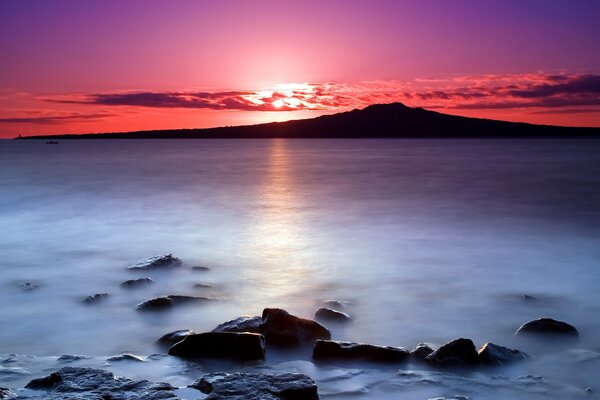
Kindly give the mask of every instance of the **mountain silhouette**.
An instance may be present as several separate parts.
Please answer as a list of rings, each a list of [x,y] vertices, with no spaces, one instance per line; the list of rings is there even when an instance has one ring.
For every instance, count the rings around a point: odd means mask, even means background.
[[[356,110],[308,119],[240,126],[233,126],[213,128],[160,130],[114,133],[109,133],[31,136],[19,139],[150,139],[211,138],[381,138],[404,137],[410,138],[427,137],[600,137],[600,128],[582,128],[527,124],[485,119],[464,117],[444,114],[419,108],[412,108],[400,103],[371,105],[361,110]]]

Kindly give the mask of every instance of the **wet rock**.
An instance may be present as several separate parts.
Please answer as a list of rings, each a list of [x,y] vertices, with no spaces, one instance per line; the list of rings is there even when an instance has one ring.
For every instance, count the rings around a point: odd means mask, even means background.
[[[528,322],[524,324],[516,331],[515,335],[526,333],[543,334],[556,334],[563,335],[578,336],[579,334],[576,328],[567,323],[549,318],[540,318]]]
[[[46,377],[33,380],[27,384],[26,388],[39,391],[44,391],[42,397],[35,394],[30,395],[26,394],[18,396],[18,400],[39,399],[53,400],[116,399],[158,400],[167,399],[178,399],[174,392],[175,388],[167,383],[155,383],[144,380],[134,380],[123,377],[115,377],[111,372],[100,369],[65,367]]]
[[[167,354],[184,358],[199,358],[203,357],[212,358],[228,358],[246,360],[264,359],[264,342],[263,338],[260,334],[252,333],[212,332],[207,333],[193,334],[187,336],[181,341],[173,345]]]
[[[158,269],[175,267],[179,266],[183,263],[179,258],[175,257],[171,254],[164,255],[160,255],[143,259],[139,261],[135,264],[128,267],[128,269],[133,270],[141,270]]]
[[[296,345],[305,342],[313,342],[319,339],[331,339],[330,331],[316,321],[299,318],[290,314],[286,311],[282,309],[272,308],[267,308],[263,310],[262,318],[263,322],[259,325],[259,332],[263,334],[267,343],[279,345]]]
[[[326,340],[317,340],[315,346],[313,353],[313,359],[351,359],[355,360],[360,359],[383,362],[399,362],[404,360],[410,355],[406,349],[398,347],[386,347],[367,344]]]
[[[410,354],[414,359],[423,361],[425,360],[427,356],[434,352],[434,348],[430,345],[426,343],[419,343],[411,350]]]
[[[154,282],[154,280],[149,277],[144,277],[140,278],[127,280],[121,283],[120,286],[124,288],[133,288],[143,286],[150,284]]]
[[[452,396],[448,397],[446,396],[431,398],[427,400],[471,400],[471,398],[466,396],[458,395],[454,395],[456,396]]]
[[[202,284],[198,283],[200,284],[194,284],[194,288],[199,289],[208,289],[212,288],[212,285],[208,284]]]
[[[132,354],[128,353],[124,353],[122,354],[110,357],[106,360],[112,362],[127,361],[144,362],[144,360],[142,357]]]
[[[341,322],[346,322],[351,320],[351,316],[346,313],[327,308],[321,308],[316,312],[315,317],[317,319],[330,321]]]
[[[10,390],[11,389],[5,388],[1,388],[0,386],[0,399],[7,399],[11,398],[15,396],[15,393]]]
[[[204,400],[318,400],[317,386],[313,380],[306,375],[294,373],[288,373],[276,375],[249,373],[215,373],[206,375],[190,386],[208,395]]]
[[[194,266],[190,269],[197,271],[207,271],[211,269],[209,267],[201,266]]]
[[[470,339],[460,338],[445,344],[427,356],[425,359],[429,364],[440,366],[465,366],[474,365],[479,362],[479,356],[472,341]]]
[[[104,300],[109,297],[109,293],[96,293],[98,294],[90,295],[83,299],[83,302],[87,304],[92,304]]]
[[[262,322],[262,317],[258,316],[242,316],[237,318],[227,321],[219,325],[212,330],[212,332],[242,332],[259,333],[259,327]]]
[[[348,306],[349,305],[348,302],[344,301],[336,300],[327,300],[323,302],[323,305],[327,307],[328,308],[338,309],[342,309]]]
[[[168,295],[170,296],[160,297],[156,298],[145,301],[137,305],[135,309],[142,311],[157,311],[169,309],[175,305],[211,301],[212,299],[204,297],[191,296],[177,295]]]
[[[62,355],[56,359],[58,360],[56,361],[67,362],[73,362],[85,359],[89,359],[91,357],[80,355]]]
[[[527,354],[518,350],[512,349],[502,346],[496,345],[492,343],[485,343],[480,349],[478,353],[480,362],[485,364],[500,365],[510,362],[522,360],[528,358]]]
[[[196,332],[189,330],[175,330],[177,331],[170,332],[164,335],[157,340],[157,343],[161,345],[170,347],[176,343],[182,341],[186,337],[191,334],[195,334]]]
[[[31,291],[37,289],[41,286],[40,284],[35,282],[31,282],[27,281],[28,282],[23,282],[18,285],[24,290],[27,291]]]
[[[531,295],[525,294],[523,296],[523,301],[528,302],[534,302],[540,300],[536,297]]]

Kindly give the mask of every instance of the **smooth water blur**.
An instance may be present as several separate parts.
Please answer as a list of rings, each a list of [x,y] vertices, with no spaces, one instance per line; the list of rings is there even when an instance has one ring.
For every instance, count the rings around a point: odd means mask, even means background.
[[[106,356],[126,351],[147,355],[158,351],[153,342],[165,332],[177,329],[209,330],[222,321],[244,314],[259,315],[264,307],[281,307],[310,318],[326,299],[346,300],[353,320],[349,325],[331,327],[335,338],[409,347],[423,341],[442,343],[457,337],[470,337],[478,345],[491,341],[542,355],[571,349],[568,345],[553,347],[513,337],[514,329],[529,319],[546,316],[571,322],[583,333],[575,347],[600,352],[600,300],[597,295],[600,279],[600,141],[590,140],[210,140],[66,141],[50,146],[41,141],[0,141],[0,274],[0,352],[47,356],[67,353]],[[218,300],[154,314],[136,312],[135,304],[152,297],[171,294],[207,296]],[[170,252],[184,260],[182,269],[135,274],[125,268],[141,258]],[[539,362],[524,368],[575,384],[576,377],[564,370],[544,369]],[[118,287],[123,280],[149,275],[157,282],[142,288],[127,290]],[[101,291],[111,294],[106,301],[92,305],[81,304],[84,297]],[[40,289],[25,292],[18,284],[28,281],[41,283]],[[523,294],[535,295],[538,301],[524,302]],[[209,272],[190,269],[196,265],[210,267]],[[209,288],[193,288],[197,283],[213,285]]]

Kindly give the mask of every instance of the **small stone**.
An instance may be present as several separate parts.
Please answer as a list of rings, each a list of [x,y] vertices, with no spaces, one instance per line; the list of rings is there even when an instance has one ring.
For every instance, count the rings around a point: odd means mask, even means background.
[[[187,329],[185,330],[178,330],[171,332],[167,333],[157,340],[157,343],[161,345],[170,347],[176,343],[181,342],[186,336],[197,333],[191,330]]]
[[[24,282],[19,284],[19,285],[23,290],[27,291],[31,291],[39,288],[40,286],[40,284],[39,283],[31,282],[27,281],[29,282]]]
[[[267,308],[263,310],[262,319],[263,321],[259,327],[259,331],[264,335],[267,343],[279,345],[297,345],[306,342],[313,342],[319,339],[331,340],[331,334],[327,328],[315,321],[296,317],[282,309],[272,308]]]
[[[109,297],[109,294],[107,293],[98,293],[93,295],[85,297],[83,300],[84,303],[89,304],[96,303]]]
[[[526,333],[543,334],[551,334],[564,335],[577,336],[580,334],[575,327],[565,322],[559,321],[549,318],[540,318],[525,323],[516,331],[515,335]]]
[[[208,395],[204,400],[319,400],[316,383],[309,377],[303,374],[289,373],[274,375],[251,373],[214,373],[206,375],[190,386]]]
[[[136,307],[137,310],[142,311],[158,311],[165,310],[169,309],[175,305],[210,301],[214,299],[203,297],[192,296],[178,295],[168,295],[170,296],[160,297],[148,300],[138,304]]]
[[[175,257],[171,254],[164,255],[160,255],[143,259],[139,261],[135,264],[127,268],[133,270],[141,270],[158,269],[175,267],[179,266],[183,263],[179,258]]]
[[[122,361],[129,361],[144,362],[144,360],[142,357],[128,353],[124,353],[119,355],[108,358],[107,361],[115,362]]]
[[[334,310],[327,308],[321,308],[315,313],[315,318],[318,319],[339,322],[346,322],[351,320],[351,316],[346,313],[339,311]]]
[[[212,330],[212,332],[242,332],[259,333],[259,327],[263,320],[261,316],[243,316],[227,321],[219,325]]]
[[[518,350],[511,349],[503,346],[496,345],[492,343],[485,343],[480,349],[478,353],[480,362],[482,363],[494,365],[501,365],[509,362],[521,360],[528,358],[527,354]]]
[[[479,362],[479,356],[472,341],[470,339],[460,338],[445,344],[427,356],[425,360],[432,365],[445,366],[465,366],[474,365]]]
[[[423,361],[425,360],[427,356],[434,352],[434,348],[430,345],[426,343],[419,343],[411,350],[410,355],[415,359]]]
[[[205,266],[194,266],[190,269],[197,271],[206,271],[210,270],[210,268]]]
[[[142,286],[153,283],[155,281],[149,277],[141,277],[143,278],[132,279],[125,281],[120,284],[121,287],[126,288],[132,288]]]
[[[371,361],[386,362],[398,362],[403,361],[409,356],[409,352],[405,349],[400,347],[387,347],[368,344],[326,340],[317,340],[314,348],[313,355],[313,359],[346,359],[357,360],[362,359]]]

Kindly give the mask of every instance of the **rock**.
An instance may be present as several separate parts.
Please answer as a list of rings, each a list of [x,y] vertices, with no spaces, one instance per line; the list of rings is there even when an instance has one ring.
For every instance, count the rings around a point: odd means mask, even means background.
[[[318,319],[339,322],[345,322],[351,319],[350,315],[346,313],[334,310],[327,308],[321,308],[315,313],[315,318]]]
[[[290,314],[286,311],[282,309],[272,308],[267,308],[263,310],[262,318],[263,322],[259,325],[259,332],[263,334],[267,343],[279,345],[296,345],[305,342],[313,342],[319,339],[331,340],[331,335],[329,330],[315,321],[306,319],[299,318]]]
[[[164,255],[160,255],[143,259],[139,261],[135,264],[128,267],[128,269],[133,270],[145,270],[154,269],[175,267],[179,266],[183,263],[179,258],[175,257],[171,254]]]
[[[549,318],[542,318],[534,320],[525,323],[516,331],[515,335],[526,333],[545,334],[555,334],[577,336],[579,335],[577,329],[571,325],[567,323]]]
[[[167,333],[157,340],[157,343],[161,345],[170,347],[176,343],[182,341],[186,337],[191,334],[195,334],[196,332],[189,330],[177,330],[172,332]]]
[[[389,362],[399,362],[404,360],[410,355],[406,349],[398,347],[386,347],[367,344],[326,340],[317,340],[314,348],[313,355],[313,359],[363,359],[372,361]]]
[[[208,395],[204,400],[318,400],[317,386],[311,378],[303,374],[289,373],[274,375],[251,373],[213,373],[206,375],[190,386]]]
[[[523,296],[523,301],[528,302],[534,302],[540,300],[536,297],[531,295],[525,294]]]
[[[335,308],[342,309],[348,306],[349,305],[348,302],[344,301],[336,300],[327,300],[323,302],[323,306],[324,305],[329,308]]]
[[[212,330],[212,332],[242,332],[259,333],[259,327],[262,322],[262,317],[258,316],[242,316],[237,318],[227,321],[219,325]]]
[[[177,295],[168,295],[170,296],[160,297],[148,300],[138,304],[136,307],[137,310],[144,311],[155,311],[168,309],[175,305],[191,303],[196,302],[200,302],[211,301],[212,299],[204,297],[191,296]]]
[[[128,353],[124,353],[119,355],[108,358],[107,361],[115,362],[122,361],[129,361],[144,362],[144,360],[142,357],[138,356]]]
[[[98,293],[93,295],[85,297],[83,300],[84,303],[89,304],[96,303],[109,297],[109,294],[107,293]]]
[[[26,385],[26,389],[45,391],[43,397],[25,394],[18,397],[19,400],[36,399],[54,400],[117,399],[157,400],[178,398],[173,391],[177,389],[167,383],[155,383],[144,380],[134,380],[123,377],[115,377],[111,372],[100,369],[65,367],[46,377],[33,380]]]
[[[11,398],[15,396],[15,393],[10,390],[11,389],[5,388],[1,388],[0,386],[0,399],[7,399]]]
[[[32,282],[26,281],[28,282],[23,282],[18,285],[24,290],[27,291],[31,291],[39,288],[40,286],[40,284],[38,283]]]
[[[521,360],[528,358],[527,354],[518,350],[516,350],[501,346],[490,343],[485,343],[480,349],[478,353],[479,355],[479,361],[484,364],[499,365],[509,362]]]
[[[425,359],[429,364],[440,366],[466,366],[478,364],[479,357],[474,345],[470,339],[460,338],[445,344],[427,356]]]
[[[153,283],[155,281],[149,277],[141,277],[143,278],[132,279],[125,281],[120,284],[121,287],[126,288],[132,288],[142,286]]]
[[[410,355],[415,359],[423,361],[425,360],[427,356],[434,352],[434,351],[433,347],[426,343],[419,343],[411,350]]]
[[[169,349],[168,354],[184,358],[199,358],[203,357],[212,358],[228,358],[246,360],[264,359],[264,342],[263,338],[260,334],[252,333],[212,332],[207,333],[193,334],[188,335],[181,341],[175,344]]]
[[[194,288],[199,289],[207,289],[212,288],[212,285],[208,284],[194,284]]]
[[[194,266],[193,265],[192,270],[199,271],[207,271],[211,269],[209,267],[201,266]]]
[[[62,355],[56,359],[58,360],[56,361],[67,362],[73,362],[86,359],[88,359],[91,357],[80,355]]]
[[[456,396],[452,396],[448,397],[446,396],[431,398],[427,400],[471,400],[471,398],[466,396],[458,395],[454,395]]]

